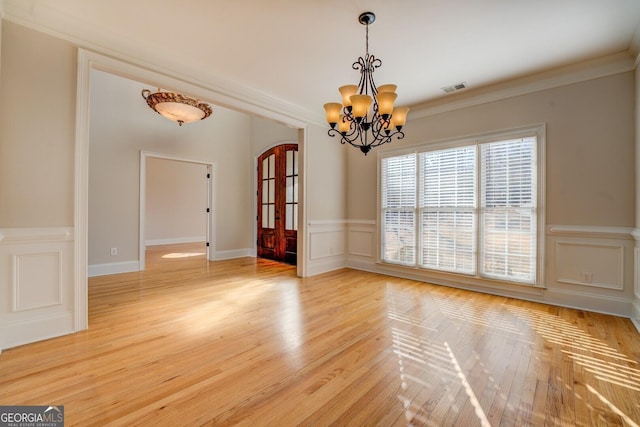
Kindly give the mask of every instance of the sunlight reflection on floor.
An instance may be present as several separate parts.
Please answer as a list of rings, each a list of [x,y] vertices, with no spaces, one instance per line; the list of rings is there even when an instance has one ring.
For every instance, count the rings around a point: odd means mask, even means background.
[[[398,399],[404,408],[406,420],[411,425],[438,425],[442,423],[461,422],[489,426],[490,412],[498,405],[504,412],[503,416],[528,416],[528,422],[560,422],[559,414],[532,413],[532,401],[511,401],[509,393],[503,391],[503,384],[517,383],[532,394],[541,386],[541,397],[551,393],[585,402],[593,412],[591,416],[601,419],[605,416],[617,417],[627,425],[639,427],[633,409],[615,404],[618,393],[640,393],[640,368],[638,362],[559,316],[547,312],[503,304],[504,310],[487,310],[483,304],[469,299],[457,299],[435,293],[419,296],[387,287],[388,302],[387,316],[391,323],[391,335],[394,352],[398,358],[401,386]],[[575,370],[576,380],[584,372],[593,376],[584,383],[568,382],[550,372],[549,376],[537,377],[540,366],[541,339],[554,346],[571,369]],[[454,328],[469,339],[451,343],[438,339],[446,329]],[[434,324],[429,321],[436,311],[450,319],[450,322]],[[509,354],[519,357],[530,357],[529,361],[516,366],[509,363]],[[490,347],[505,340],[514,350],[496,351]],[[610,412],[606,413],[604,408],[593,406],[594,398],[603,403]]]
[[[169,253],[162,256],[162,258],[167,259],[175,259],[192,257],[205,255],[205,252],[184,252],[182,253]]]

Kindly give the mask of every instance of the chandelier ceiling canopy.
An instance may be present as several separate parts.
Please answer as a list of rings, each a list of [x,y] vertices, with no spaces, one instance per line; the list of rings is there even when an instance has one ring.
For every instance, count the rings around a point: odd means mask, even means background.
[[[149,107],[167,119],[177,122],[181,126],[185,123],[190,123],[207,118],[212,114],[212,108],[207,104],[190,97],[176,93],[159,91],[154,93],[147,89],[142,89],[142,96],[146,101]]]
[[[401,128],[405,125],[409,107],[394,107],[394,103],[397,97],[395,84],[386,84],[378,87],[374,82],[373,77],[374,70],[382,65],[382,61],[369,53],[368,40],[369,25],[375,21],[375,14],[371,12],[365,12],[359,15],[359,22],[366,27],[366,49],[364,57],[360,57],[353,63],[352,68],[360,71],[360,80],[358,85],[346,85],[339,88],[343,103],[331,102],[324,105],[327,121],[331,127],[327,133],[333,137],[339,136],[341,144],[347,143],[360,149],[365,155],[373,148],[383,144],[391,142],[393,138],[400,139],[405,138]]]

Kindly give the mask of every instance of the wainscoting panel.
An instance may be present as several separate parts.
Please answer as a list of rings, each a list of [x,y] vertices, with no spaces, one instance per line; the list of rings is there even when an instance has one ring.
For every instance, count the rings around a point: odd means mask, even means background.
[[[68,227],[52,228],[0,229],[0,349],[7,348],[73,332],[74,287],[73,278],[73,229]]]
[[[62,251],[53,252],[13,254],[13,284],[14,304],[13,311],[21,311],[59,305],[62,305]]]
[[[351,267],[358,269],[370,271],[375,269],[376,256],[377,252],[376,235],[376,222],[369,220],[351,220],[347,222],[347,245],[348,249],[347,258],[347,264]]]
[[[546,294],[549,302],[629,317],[631,316],[634,296],[634,241],[631,229],[619,227],[596,227],[553,225],[547,227],[546,239],[547,257]]]
[[[640,333],[640,229],[636,228],[632,234],[635,240],[634,255],[634,293],[631,314],[631,320]]]
[[[555,252],[556,278],[558,282],[611,289],[622,290],[624,277],[624,245],[610,245],[561,241],[555,241]]]
[[[342,268],[346,266],[345,248],[346,234],[346,221],[310,221],[308,224],[308,244],[307,274],[310,276]]]

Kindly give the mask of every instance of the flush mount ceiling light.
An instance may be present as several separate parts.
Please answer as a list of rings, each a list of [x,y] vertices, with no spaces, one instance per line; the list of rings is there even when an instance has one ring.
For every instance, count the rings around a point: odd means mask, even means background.
[[[358,85],[346,85],[339,88],[342,98],[342,104],[333,102],[324,105],[327,121],[331,127],[328,132],[331,137],[339,136],[342,144],[347,143],[358,148],[366,155],[372,148],[392,141],[393,138],[401,139],[405,137],[402,131],[409,109],[408,107],[394,107],[394,102],[397,97],[395,84],[387,84],[377,87],[374,82],[373,77],[374,70],[382,65],[382,61],[369,54],[368,43],[368,33],[369,25],[375,21],[375,15],[372,11],[360,14],[358,21],[366,27],[366,55],[353,63],[352,68],[360,71],[360,81]]]
[[[170,92],[163,92],[158,89],[158,92],[152,93],[147,89],[142,89],[142,96],[146,101],[149,107],[167,119],[177,122],[181,127],[183,123],[190,123],[207,118],[212,114],[212,109],[208,104],[200,102],[193,98],[176,93]]]

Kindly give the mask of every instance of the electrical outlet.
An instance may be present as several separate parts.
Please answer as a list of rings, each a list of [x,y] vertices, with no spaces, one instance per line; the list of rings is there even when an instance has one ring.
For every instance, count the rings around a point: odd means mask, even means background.
[[[117,256],[117,248],[111,248],[110,251],[110,255],[113,256]]]

